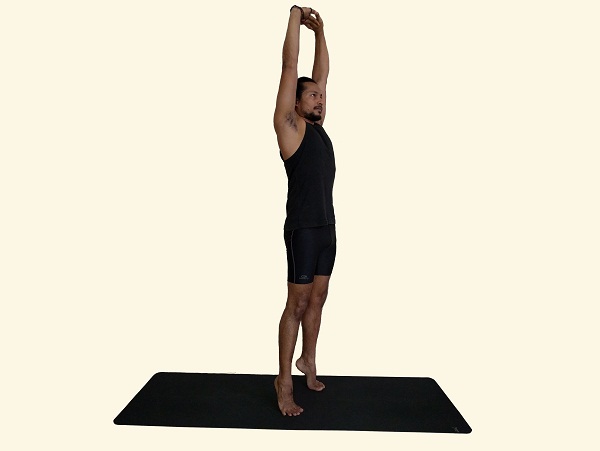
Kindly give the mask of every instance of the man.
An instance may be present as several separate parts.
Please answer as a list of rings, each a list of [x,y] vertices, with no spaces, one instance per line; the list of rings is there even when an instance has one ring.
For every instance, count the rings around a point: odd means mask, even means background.
[[[321,320],[322,309],[326,299],[336,251],[335,221],[332,198],[335,164],[332,143],[322,127],[325,116],[326,85],[329,69],[329,58],[323,30],[323,22],[318,12],[311,8],[292,6],[283,48],[283,64],[274,117],[274,124],[281,156],[288,178],[287,216],[284,227],[284,237],[287,251],[288,267],[288,292],[287,301],[279,326],[279,374],[275,380],[275,386],[279,407],[283,415],[297,416],[304,410],[294,402],[291,365],[300,324],[302,325],[302,353],[296,364],[297,368],[305,374],[308,387],[319,392],[326,387],[316,377],[316,346]],[[298,78],[299,35],[301,24],[315,32],[315,55],[312,78],[304,77]]]

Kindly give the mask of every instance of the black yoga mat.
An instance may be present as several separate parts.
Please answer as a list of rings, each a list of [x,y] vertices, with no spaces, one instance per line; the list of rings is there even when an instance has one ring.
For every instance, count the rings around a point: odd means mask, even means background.
[[[321,392],[310,391],[306,386],[304,376],[293,376],[295,402],[305,409],[301,415],[294,417],[283,416],[278,409],[274,385],[275,375],[170,373],[162,372],[154,375],[113,421],[118,425],[169,426],[176,427],[276,429],[295,430],[342,430],[452,433],[470,433],[472,430],[436,382],[430,378],[346,376],[318,376],[327,387]]]

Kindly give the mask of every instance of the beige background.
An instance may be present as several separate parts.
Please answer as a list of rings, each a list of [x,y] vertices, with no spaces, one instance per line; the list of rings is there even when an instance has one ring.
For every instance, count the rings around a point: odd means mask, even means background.
[[[321,449],[334,444],[341,449],[489,450],[561,448],[597,449],[597,319],[593,308],[599,299],[599,125],[598,5],[592,1],[323,2],[312,4],[325,20],[331,60],[327,130],[335,144],[338,172],[335,189],[339,252],[319,345],[319,373],[339,375],[429,376],[435,378],[475,430],[471,435],[258,431],[116,427],[111,421],[151,376],[157,371],[276,373],[276,327],[285,299],[285,254],[282,236],[286,182],[271,124],[289,3],[270,0],[261,3],[121,0],[96,2],[17,2],[3,5],[1,33],[2,144],[0,165],[2,341],[2,449],[124,450],[129,449],[260,449]],[[300,72],[309,75],[313,52],[312,32],[302,30]]]

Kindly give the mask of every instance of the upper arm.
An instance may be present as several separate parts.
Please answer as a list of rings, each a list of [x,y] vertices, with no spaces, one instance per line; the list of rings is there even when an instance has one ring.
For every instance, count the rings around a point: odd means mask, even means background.
[[[320,89],[322,93],[323,99],[322,97],[323,107],[320,121],[316,121],[321,125],[323,125],[326,113],[326,105],[327,107],[326,98],[326,84],[327,80],[326,78],[322,79],[319,79],[315,78],[315,80]]]
[[[274,126],[277,136],[278,143],[284,159],[289,158],[297,148],[299,144],[299,138],[301,131],[299,122],[300,118],[295,110],[296,101],[297,71],[297,67],[289,67],[283,66],[279,88],[276,101],[276,106],[274,116]]]
[[[277,96],[274,117],[274,123],[277,133],[279,133],[279,128],[285,125],[297,129],[296,113],[295,112],[297,76],[297,67],[289,67],[283,66],[282,71],[279,88]]]

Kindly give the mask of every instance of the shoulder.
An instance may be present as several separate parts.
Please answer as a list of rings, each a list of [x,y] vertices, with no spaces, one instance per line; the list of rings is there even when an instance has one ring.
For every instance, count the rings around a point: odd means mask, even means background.
[[[296,151],[300,145],[305,135],[307,127],[307,123],[294,111],[285,116],[283,119],[274,123],[279,148],[283,159],[285,160],[291,157]]]

